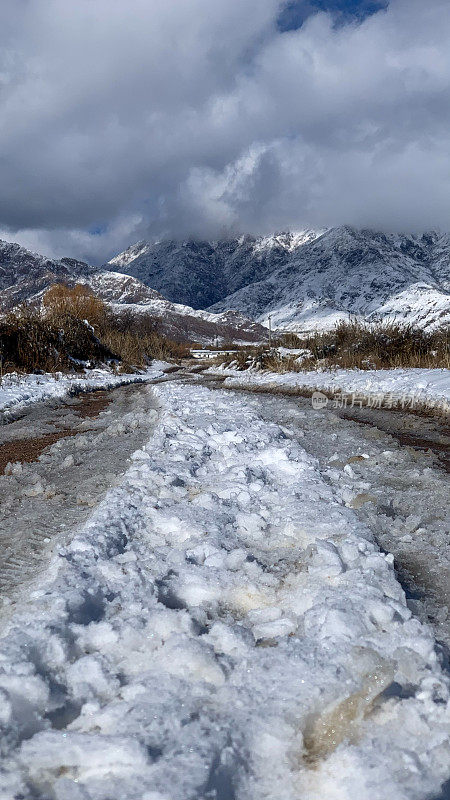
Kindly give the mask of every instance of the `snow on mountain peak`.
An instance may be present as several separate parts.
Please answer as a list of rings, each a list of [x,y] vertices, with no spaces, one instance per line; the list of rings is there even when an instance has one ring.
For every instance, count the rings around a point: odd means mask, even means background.
[[[450,323],[450,235],[436,231],[419,234],[390,233],[342,226],[337,228],[276,233],[269,236],[246,235],[214,241],[181,241],[137,242],[98,270],[74,259],[53,260],[31,253],[18,245],[0,241],[0,300],[6,309],[41,293],[52,283],[85,280],[108,302],[140,306],[159,300],[189,308],[189,319],[195,319],[191,311],[204,309],[217,314],[233,311],[266,325],[270,313],[273,326],[298,331],[332,327],[338,320],[356,316],[366,320],[390,319],[432,328]],[[175,319],[180,314],[172,308]]]
[[[131,246],[108,262],[111,265],[119,267],[126,267],[129,263],[146,254],[151,246],[150,244],[144,241],[141,241]]]
[[[357,316],[368,319],[395,319],[427,327],[433,327],[450,322],[450,235],[432,231],[421,234],[398,234],[341,226],[337,228],[276,233],[269,236],[242,235],[238,238],[215,241],[166,241],[151,243],[140,242],[112,260],[109,265],[133,275],[174,302],[219,312],[234,309],[265,324],[270,312],[274,325],[298,331],[335,325],[336,320]]]

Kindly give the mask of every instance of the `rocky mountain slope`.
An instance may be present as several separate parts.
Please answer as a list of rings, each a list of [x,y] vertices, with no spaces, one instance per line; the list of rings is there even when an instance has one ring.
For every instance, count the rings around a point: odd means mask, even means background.
[[[157,330],[175,341],[184,342],[194,342],[202,344],[255,343],[263,341],[268,337],[267,329],[258,323],[254,322],[238,312],[229,310],[219,313],[197,310],[185,305],[170,302],[157,292],[139,281],[135,278],[121,273],[104,271],[83,277],[78,281],[88,284],[96,294],[111,305],[118,313],[149,314],[156,322]]]
[[[105,266],[134,276],[149,286],[159,291],[171,301],[190,305],[195,308],[206,308],[247,285],[263,279],[288,262],[292,254],[304,244],[315,239],[320,232],[305,231],[297,234],[283,233],[267,237],[242,236],[238,238],[219,241],[166,241],[154,243],[139,242],[114,258]]]
[[[369,320],[398,320],[430,329],[450,323],[450,235],[433,232],[421,235],[399,235],[342,227],[324,231],[278,234],[267,237],[243,236],[237,239],[211,242],[180,242],[138,243],[110,261],[106,268],[97,269],[74,259],[53,260],[31,253],[18,245],[0,242],[0,309],[8,309],[25,300],[36,299],[51,284],[60,281],[67,283],[85,282],[107,302],[136,313],[146,311],[155,316],[161,329],[177,338],[202,342],[260,341],[268,335],[264,327],[270,314],[273,327],[299,331],[330,327],[340,320],[355,316]]]
[[[91,287],[94,293],[119,312],[135,314],[146,313],[153,317],[160,332],[178,341],[185,342],[195,342],[205,345],[237,342],[248,343],[260,342],[267,338],[267,329],[237,312],[231,311],[216,313],[195,310],[187,306],[169,302],[161,294],[132,276],[112,271],[99,270],[82,262],[66,258],[59,260],[48,259],[38,254],[34,254],[18,245],[0,241],[0,312],[9,310],[23,302],[38,302],[44,291],[53,284],[60,282],[72,286],[76,283],[83,283]]]
[[[7,310],[27,300],[57,282],[68,282],[74,274],[85,279],[93,272],[94,268],[83,262],[68,258],[64,258],[60,260],[50,259],[38,254],[31,252],[15,243],[11,243],[0,240],[0,309]]]
[[[230,310],[219,313],[197,310],[181,304],[172,303],[161,297],[140,305],[132,304],[113,304],[113,308],[120,313],[147,313],[155,320],[157,331],[178,342],[218,346],[242,344],[260,344],[268,339],[268,329],[257,322],[251,320],[237,311]]]
[[[238,239],[214,242],[181,242],[139,243],[113,259],[109,266],[133,275],[164,294],[172,301],[185,302],[217,312],[233,309],[265,324],[270,313],[273,326],[296,330],[330,327],[337,321],[355,315],[367,319],[394,319],[430,328],[450,322],[450,236],[432,232],[422,235],[387,234],[365,230],[358,231],[347,226],[324,231],[280,234],[270,237],[245,236]]]
[[[287,264],[264,279],[242,289],[215,305],[213,311],[235,308],[255,319],[264,320],[271,314],[273,326],[296,330],[329,327],[339,319],[357,316],[370,320],[384,319],[395,320],[430,328],[450,323],[450,236],[432,233],[422,236],[392,235],[343,227],[328,231],[297,249]]]

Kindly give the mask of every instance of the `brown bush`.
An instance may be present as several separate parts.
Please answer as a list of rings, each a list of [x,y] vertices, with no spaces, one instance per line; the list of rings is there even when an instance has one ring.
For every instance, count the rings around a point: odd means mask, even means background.
[[[91,325],[105,347],[117,356],[123,369],[146,366],[152,359],[180,358],[187,356],[189,351],[186,345],[179,345],[156,332],[157,324],[154,318],[144,313],[134,313],[129,310],[113,311],[86,286],[78,284],[71,288],[60,284],[52,286],[46,293],[42,302],[47,316],[54,322],[59,322],[65,330],[71,328],[72,320],[85,320]]]
[[[320,361],[323,366],[339,366],[345,368],[373,369],[403,367],[448,367],[450,362],[449,337],[448,329],[429,332],[411,326],[397,323],[379,323],[371,324],[352,320],[348,322],[342,321],[330,331],[321,333],[317,332],[302,339],[300,346],[311,351],[311,359],[303,364],[304,369]]]
[[[24,306],[0,320],[0,356],[4,367],[28,372],[61,370],[77,368],[79,362],[99,363],[114,358],[114,354],[94,335],[91,328],[83,321],[70,316],[66,316],[64,326],[56,325],[54,321],[44,316],[39,310]]]
[[[0,320],[0,371],[15,369],[30,372],[75,369],[110,361],[120,362],[123,369],[146,366],[152,359],[181,358],[189,355],[189,347],[171,341],[157,332],[154,319],[144,314],[138,315],[128,312],[114,313],[85,286],[79,285],[72,288],[57,284],[45,293],[42,310],[25,305]]]
[[[288,332],[280,335],[279,336],[275,334],[274,341],[275,346],[282,346],[288,348],[299,348],[303,347],[303,342],[301,338],[298,334],[292,332]]]
[[[107,319],[107,308],[104,302],[94,294],[90,288],[82,284],[76,284],[73,288],[62,284],[55,284],[48,289],[44,295],[42,302],[46,317],[53,323],[63,322],[70,317],[80,320],[85,320],[100,334]]]
[[[262,346],[258,347],[247,347],[243,346],[232,353],[217,356],[215,363],[232,367],[238,370],[255,369],[266,370],[279,373],[292,372],[298,372],[301,368],[296,356],[281,356],[276,349],[267,349]]]
[[[330,331],[318,332],[302,336],[294,334],[283,335],[277,339],[277,346],[292,347],[309,351],[310,356],[299,362],[296,356],[281,356],[276,349],[258,348],[242,348],[236,353],[220,357],[217,363],[232,365],[239,369],[246,369],[251,366],[275,372],[298,371],[332,367],[370,369],[405,367],[437,368],[450,367],[450,334],[448,328],[431,332],[427,332],[410,326],[393,323],[381,323],[373,324],[351,321],[340,323]]]
[[[189,356],[190,350],[188,345],[175,342],[169,339],[157,331],[157,321],[148,314],[142,313],[134,314],[128,310],[117,312],[107,311],[105,326],[101,340],[111,349],[119,354],[124,368],[135,366],[142,367],[149,363],[152,359],[181,359]]]

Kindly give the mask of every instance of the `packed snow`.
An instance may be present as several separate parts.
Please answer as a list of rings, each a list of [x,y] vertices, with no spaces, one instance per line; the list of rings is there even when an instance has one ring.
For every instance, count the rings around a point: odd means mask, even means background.
[[[386,370],[376,370],[340,369],[321,371],[288,372],[283,374],[253,370],[240,371],[219,366],[210,368],[207,373],[227,376],[224,385],[230,388],[249,388],[297,390],[303,389],[350,395],[354,394],[353,402],[360,403],[371,399],[374,404],[379,403],[384,407],[392,407],[398,402],[404,402],[406,408],[419,408],[424,406],[445,412],[450,411],[450,369],[401,368]]]
[[[393,557],[381,553],[354,509],[347,507],[289,427],[264,419],[248,398],[198,387],[165,383],[155,388],[161,409],[154,437],[135,455],[132,467],[69,542],[62,543],[47,571],[3,624],[0,667],[2,738],[1,799],[33,797],[37,800],[190,800],[195,798],[301,800],[421,800],[438,795],[450,772],[449,681],[441,670],[431,631],[412,616],[393,568]]]
[[[11,415],[34,403],[51,399],[61,399],[70,394],[75,394],[150,380],[160,377],[168,365],[163,362],[155,361],[143,374],[123,374],[117,375],[108,369],[93,369],[80,374],[49,373],[40,375],[32,374],[6,373],[0,382],[0,414]]]
[[[348,420],[346,409],[335,409],[331,406],[320,410],[313,410],[310,400],[302,397],[282,398],[268,394],[258,394],[251,396],[264,418],[287,426],[292,434],[298,437],[303,448],[319,460],[321,472],[332,485],[344,504],[354,509],[363,522],[371,528],[378,545],[395,556],[395,564],[407,593],[409,607],[424,621],[432,625],[437,640],[450,648],[450,510],[448,500],[448,476],[437,453],[449,442],[445,429],[435,418],[403,412],[363,409]],[[406,442],[413,443],[416,435],[419,447],[403,446],[406,433]]]

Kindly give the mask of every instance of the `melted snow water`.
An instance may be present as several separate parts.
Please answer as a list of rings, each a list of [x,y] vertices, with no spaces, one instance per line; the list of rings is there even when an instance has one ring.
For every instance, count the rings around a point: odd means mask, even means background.
[[[79,396],[75,399],[70,399],[53,409],[47,405],[42,405],[37,409],[33,407],[20,416],[20,424],[11,422],[8,428],[0,429],[0,475],[8,471],[8,465],[37,461],[39,457],[47,447],[66,437],[75,435],[79,432],[76,424],[78,419],[95,418],[112,402],[113,397],[108,390],[98,390],[91,393]],[[74,415],[66,413],[70,407]],[[36,436],[37,430],[41,430],[40,434]],[[45,418],[48,411],[48,419]]]
[[[450,428],[435,418],[424,414],[413,414],[395,410],[387,411],[383,409],[375,410],[364,408],[351,408],[334,411],[341,418],[376,427],[394,437],[401,445],[421,451],[428,457],[434,459],[434,465],[442,468],[450,473]]]
[[[33,405],[18,419],[0,427],[0,590],[4,597],[33,576],[45,562],[53,546],[62,542],[66,533],[83,522],[104,494],[126,470],[129,458],[150,436],[156,417],[155,400],[149,388],[141,384],[133,384],[106,391],[99,391],[61,401],[49,401]]]

